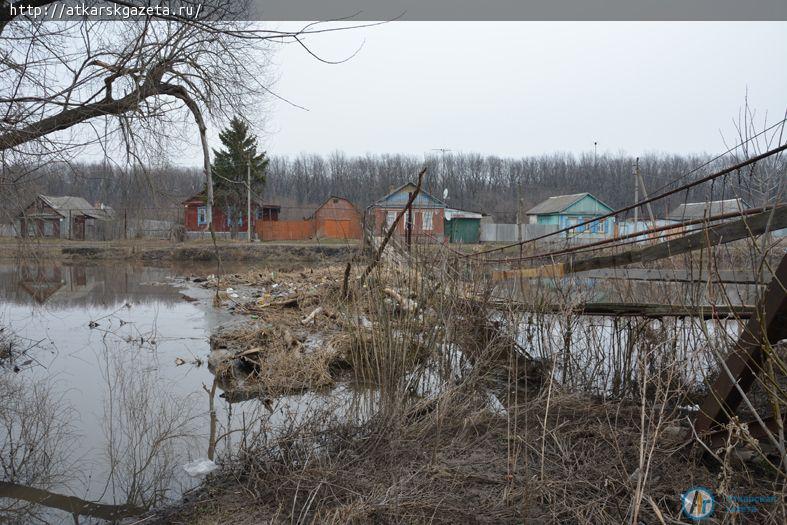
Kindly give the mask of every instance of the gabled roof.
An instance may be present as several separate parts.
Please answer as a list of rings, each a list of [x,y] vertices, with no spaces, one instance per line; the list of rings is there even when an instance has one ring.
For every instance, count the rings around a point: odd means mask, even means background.
[[[334,195],[330,195],[327,199],[320,204],[310,215],[310,218],[315,216],[320,209],[321,209],[333,199],[337,199],[345,201],[348,203],[357,211],[354,204],[347,198]]]
[[[408,193],[416,189],[416,185],[412,182],[408,182],[401,185],[373,203],[372,206],[384,204],[390,204],[390,198],[407,190]],[[446,204],[429,193],[422,188],[419,193],[417,199],[425,199],[433,201],[441,207],[445,207]],[[403,205],[407,202],[401,204]]]
[[[526,212],[527,215],[534,215],[560,213],[589,195],[592,198],[602,205],[611,210],[611,208],[593,195],[587,192],[582,193],[565,195],[561,195],[550,197],[535,206]]]
[[[83,197],[67,196],[54,196],[38,195],[39,198],[53,209],[59,214],[64,217],[69,215],[73,217],[83,215],[87,217],[103,220],[108,220],[112,218],[110,210],[106,210],[95,207],[89,203]]]
[[[748,209],[748,205],[740,198],[731,199],[690,203],[684,203],[679,205],[669,214],[668,219],[678,221],[697,219],[719,215],[728,213],[732,213]]]

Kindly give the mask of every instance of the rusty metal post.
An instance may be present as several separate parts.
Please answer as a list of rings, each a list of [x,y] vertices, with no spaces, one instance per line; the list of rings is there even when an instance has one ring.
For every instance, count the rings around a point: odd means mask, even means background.
[[[784,290],[787,286],[787,254],[782,259],[760,302],[757,312],[748,321],[733,350],[727,357],[720,373],[703,402],[695,421],[695,430],[700,435],[710,432],[726,424],[742,400],[742,394],[749,390],[761,370],[766,357],[763,348],[767,341],[772,344],[787,337],[787,294]]]

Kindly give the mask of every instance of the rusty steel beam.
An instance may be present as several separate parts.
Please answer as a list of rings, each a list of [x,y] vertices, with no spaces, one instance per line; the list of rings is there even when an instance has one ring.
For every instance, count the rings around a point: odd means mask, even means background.
[[[784,289],[787,285],[787,254],[782,259],[760,302],[757,312],[749,319],[734,348],[727,357],[718,376],[704,400],[695,421],[695,430],[699,435],[706,434],[726,424],[741,402],[744,394],[749,390],[760,372],[766,356],[763,350],[766,343],[774,344],[780,340],[787,338],[787,294]]]
[[[643,248],[632,249],[616,254],[579,259],[571,258],[567,261],[535,267],[506,270],[492,271],[492,279],[496,282],[517,278],[534,278],[545,277],[558,278],[570,273],[650,262],[701,249],[728,243],[787,227],[787,206],[783,206],[763,212],[731,222],[711,226],[690,234]]]
[[[772,416],[762,419],[763,426],[759,421],[755,420],[744,422],[748,428],[749,434],[754,438],[760,441],[766,441],[768,438],[768,433],[777,434],[780,425],[776,417]],[[726,444],[728,437],[728,431],[724,428],[718,428],[704,435],[703,441],[712,449],[718,449]],[[782,422],[782,426],[787,426],[787,414],[784,414]]]

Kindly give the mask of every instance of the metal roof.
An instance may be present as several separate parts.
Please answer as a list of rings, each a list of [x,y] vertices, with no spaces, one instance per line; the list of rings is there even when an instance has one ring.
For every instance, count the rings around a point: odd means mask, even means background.
[[[206,190],[202,190],[202,191],[196,194],[181,202],[181,204],[186,205],[193,204],[198,202],[204,204],[207,202],[207,194]],[[269,203],[261,203],[257,200],[253,198],[252,203],[258,207],[261,207],[265,209],[270,209],[281,210],[281,206],[277,204]],[[218,208],[218,207],[214,200],[214,208]]]
[[[377,206],[385,204],[387,207],[394,203],[386,202],[389,198],[409,187],[414,191],[417,185],[411,182],[406,183],[401,185],[373,203],[372,206]],[[445,203],[438,199],[422,188],[419,193],[418,198],[432,200],[440,206],[445,207]],[[404,202],[399,205],[404,206]]]
[[[585,192],[576,194],[553,196],[538,204],[526,212],[526,214],[531,215],[558,213],[563,211],[583,198],[587,196],[593,196],[589,193]]]
[[[105,209],[97,208],[92,205],[82,197],[68,196],[52,196],[41,195],[37,196],[57,212],[64,217],[69,215],[74,216],[84,215],[84,216],[102,220],[107,220],[111,219],[112,212],[111,208]]]
[[[668,219],[677,221],[681,221],[700,218],[741,211],[749,208],[741,198],[734,199],[689,203],[684,203],[679,205],[668,215]]]
[[[444,214],[446,220],[461,219],[483,219],[483,214],[475,212],[456,209],[446,208]]]

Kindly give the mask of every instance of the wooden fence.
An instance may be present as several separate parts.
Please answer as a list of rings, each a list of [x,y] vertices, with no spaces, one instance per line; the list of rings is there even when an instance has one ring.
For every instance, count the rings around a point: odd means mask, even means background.
[[[338,219],[311,219],[307,220],[272,221],[258,222],[256,226],[257,237],[263,241],[292,241],[314,239],[335,239],[344,240],[361,238],[361,225],[355,221]]]

